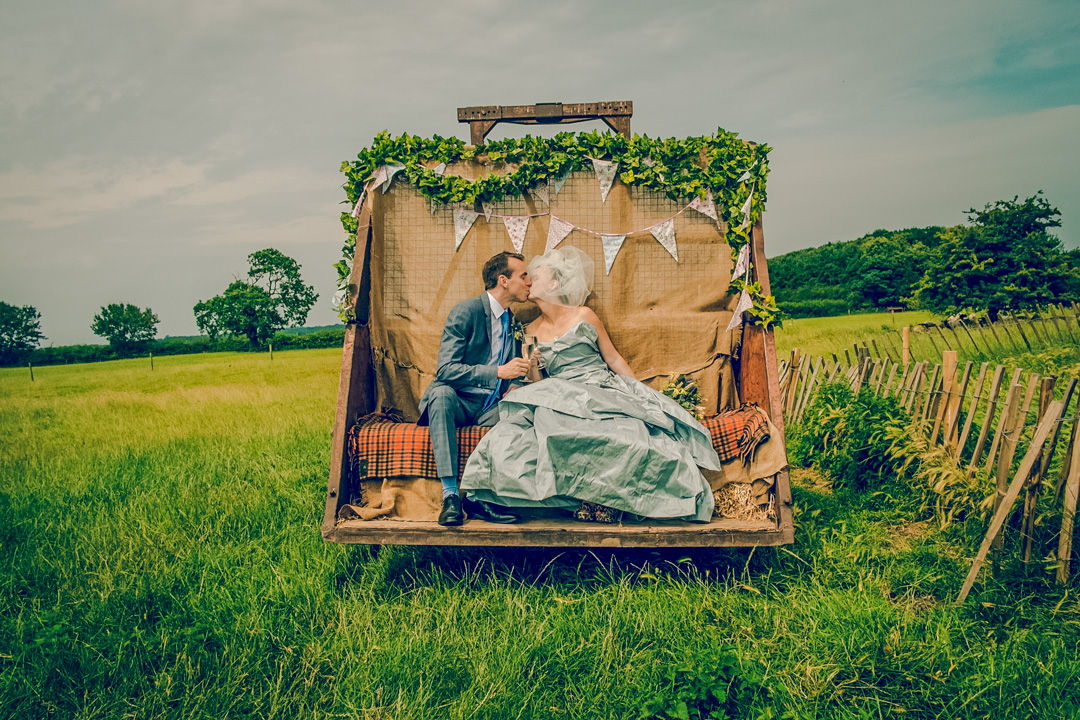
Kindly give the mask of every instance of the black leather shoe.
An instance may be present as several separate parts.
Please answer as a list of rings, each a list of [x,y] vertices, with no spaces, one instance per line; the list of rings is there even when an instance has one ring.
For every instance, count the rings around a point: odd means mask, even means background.
[[[444,498],[442,510],[438,518],[438,524],[441,526],[461,526],[464,521],[464,515],[462,511],[462,502],[459,495],[454,494]]]
[[[479,501],[466,498],[462,503],[463,508],[469,518],[500,524],[511,524],[519,522],[521,518],[517,515],[510,512],[504,507],[483,501]]]

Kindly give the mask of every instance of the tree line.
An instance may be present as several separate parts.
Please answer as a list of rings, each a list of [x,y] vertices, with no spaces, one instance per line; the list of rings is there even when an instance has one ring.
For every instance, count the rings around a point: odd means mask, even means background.
[[[1040,193],[1026,199],[1001,200],[966,212],[967,223],[952,227],[913,228],[896,231],[878,230],[857,239],[796,251],[769,260],[773,291],[782,310],[794,317],[828,316],[855,311],[876,311],[892,307],[919,308],[942,314],[970,311],[986,312],[993,318],[999,313],[1028,310],[1051,303],[1080,301],[1080,250],[1065,251],[1059,239],[1049,230],[1060,226],[1060,213]]]
[[[106,347],[89,345],[38,349],[45,338],[41,330],[41,314],[32,306],[16,306],[0,301],[0,365],[18,365],[29,361],[38,364],[133,357],[157,350],[158,354],[179,354],[217,350],[261,349],[274,340],[278,347],[322,347],[340,343],[341,333],[324,332],[304,341],[290,335],[279,339],[279,331],[286,327],[302,327],[318,297],[313,286],[304,283],[300,273],[301,266],[292,258],[271,247],[249,254],[247,277],[235,279],[221,294],[196,304],[193,309],[197,326],[205,341],[156,340],[159,317],[150,309],[126,303],[112,303],[102,307],[92,320],[91,331],[108,342]]]

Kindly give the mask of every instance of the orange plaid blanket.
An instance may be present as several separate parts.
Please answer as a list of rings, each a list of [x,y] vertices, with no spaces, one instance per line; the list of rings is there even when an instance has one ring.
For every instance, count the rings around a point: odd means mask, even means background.
[[[357,481],[378,478],[410,476],[437,479],[435,460],[427,427],[403,422],[388,414],[374,413],[359,419],[348,434],[348,456],[353,479]],[[710,431],[713,445],[722,463],[738,458],[748,461],[756,447],[769,436],[766,414],[755,404],[745,404],[737,409],[705,418],[702,423]],[[458,427],[459,476],[463,470],[468,457],[489,428],[477,426]]]

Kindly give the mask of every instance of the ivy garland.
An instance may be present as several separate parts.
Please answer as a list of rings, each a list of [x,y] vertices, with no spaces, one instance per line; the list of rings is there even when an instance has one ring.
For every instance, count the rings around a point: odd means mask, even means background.
[[[371,146],[361,151],[355,161],[343,161],[341,170],[347,177],[344,187],[351,210],[379,166],[400,164],[404,169],[398,173],[424,197],[444,205],[495,203],[507,197],[518,197],[537,186],[592,166],[590,158],[618,161],[618,178],[625,184],[658,191],[675,201],[704,196],[711,191],[719,218],[727,223],[729,243],[734,261],[741,247],[750,241],[750,229],[765,207],[769,146],[744,143],[736,134],[719,129],[714,136],[659,140],[636,134],[631,140],[612,132],[560,133],[551,139],[529,136],[492,141],[477,148],[458,138],[403,136],[393,138],[385,130],[376,136]],[[746,283],[739,277],[730,283],[733,294],[746,289],[755,303],[748,312],[752,321],[766,328],[781,325],[781,315],[773,297],[764,295],[759,283]],[[343,259],[335,264],[339,279],[339,305],[348,281],[355,249],[357,220],[344,211],[340,218],[348,237],[342,249]],[[448,165],[471,160],[508,170],[503,174],[492,173],[476,180],[436,172],[425,165],[444,163]],[[743,228],[742,206],[751,192],[750,225]],[[343,306],[339,315],[346,321],[353,319],[351,309]]]

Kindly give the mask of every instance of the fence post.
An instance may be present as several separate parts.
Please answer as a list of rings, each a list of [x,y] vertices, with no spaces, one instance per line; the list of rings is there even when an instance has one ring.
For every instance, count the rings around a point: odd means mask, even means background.
[[[31,382],[34,382],[34,377],[32,363],[28,361],[28,367],[29,369]]]
[[[269,360],[272,364],[273,358],[273,346],[272,342],[269,342]]]
[[[967,576],[957,601],[957,605],[963,604],[969,594],[983,564],[984,564],[991,545],[999,535],[1006,519],[1022,487],[1024,480],[1036,461],[1051,430],[1053,420],[1045,419],[1038,427],[1029,449],[1022,462],[1018,472],[1009,487],[1002,502],[997,506],[988,531],[984,538],[974,562]],[[1056,401],[1050,408],[1050,414],[1057,415],[1062,409]]]
[[[902,330],[903,351],[902,360],[905,370],[907,369],[910,363],[911,356],[910,349],[910,326],[905,326]]]

